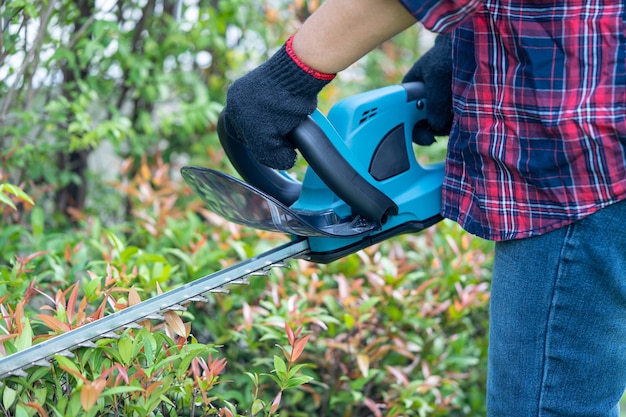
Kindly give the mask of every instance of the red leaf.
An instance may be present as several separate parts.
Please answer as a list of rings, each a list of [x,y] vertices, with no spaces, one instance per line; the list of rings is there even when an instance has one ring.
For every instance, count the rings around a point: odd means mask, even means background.
[[[60,331],[66,332],[70,330],[69,324],[62,322],[54,317],[42,314],[38,314],[36,317],[42,321],[53,331],[57,331],[62,330]]]
[[[86,384],[88,383],[88,380],[79,372],[75,370],[62,365],[59,368],[75,376],[80,379]]]
[[[140,303],[141,299],[137,291],[133,286],[132,288],[130,288],[128,296],[128,300],[129,306],[132,306]]]
[[[173,331],[179,336],[186,338],[188,335],[187,330],[184,323],[179,315],[174,311],[168,311],[163,314],[166,322]]]
[[[162,381],[158,381],[149,385],[146,389],[146,393],[147,397],[150,397],[153,391],[163,384],[163,382]]]
[[[90,316],[91,319],[96,320],[100,319],[100,318],[104,317],[105,308],[110,296],[108,292],[107,293],[102,301],[98,307]]]
[[[250,306],[247,302],[244,302],[243,306],[242,311],[243,316],[246,330],[250,330],[252,328],[253,322],[252,312]]]
[[[23,405],[36,409],[40,417],[48,417],[48,414],[43,407],[39,404],[32,402],[28,402]]]
[[[395,376],[397,382],[403,384],[406,388],[410,384],[409,380],[406,374],[400,370],[394,367],[390,366],[386,366],[386,369],[394,376]]]
[[[38,257],[46,254],[50,252],[51,251],[45,250],[47,251],[40,251],[27,256],[24,258],[18,258],[21,264],[25,266],[28,263],[32,260]]]
[[[82,387],[80,395],[80,399],[81,405],[85,411],[89,411],[96,403],[99,397],[106,385],[106,381],[102,379],[98,379],[94,381],[86,384]]]
[[[69,297],[67,304],[67,308],[66,312],[69,325],[70,324],[72,324],[74,320],[76,306],[79,288],[79,284],[77,283],[73,285],[73,288]]]
[[[194,379],[196,379],[200,377],[201,373],[199,364],[202,362],[200,359],[196,358],[194,358],[191,363],[191,370],[192,374],[194,377]]]
[[[22,320],[24,317],[24,309],[23,302],[21,301],[16,305],[15,316],[15,322],[16,330],[18,334],[21,334],[23,329],[22,324]]]
[[[227,363],[225,358],[217,359],[213,361],[212,362],[212,358],[209,354],[209,372],[211,375],[211,377],[215,377],[219,375],[224,369]]]
[[[233,417],[233,413],[228,409],[224,408],[221,408],[219,412],[220,417]]]
[[[128,369],[124,367],[120,364],[116,364],[115,370],[116,368],[118,372],[118,378],[121,377],[128,386],[129,382]]]
[[[68,244],[66,244],[64,255],[64,257],[65,261],[69,264],[71,260],[71,252],[70,245]]]
[[[35,279],[33,279],[30,284],[27,290],[24,295],[24,298],[23,298],[25,305],[30,300],[33,294],[36,290],[35,285],[36,287],[37,280]],[[0,301],[1,302],[2,302],[1,298]]]
[[[0,344],[4,343],[5,341],[10,340],[14,338],[19,335],[16,333],[12,334],[0,335]]]
[[[63,309],[65,309],[65,305],[66,307],[64,296],[61,290],[59,290],[55,293],[54,298],[54,304],[56,309],[58,310],[60,305]]]
[[[273,401],[272,404],[270,411],[270,414],[274,414],[277,410],[280,404],[282,396],[282,391],[280,391],[276,396]]]
[[[293,331],[287,322],[287,321],[284,322],[285,329],[288,339],[290,345],[293,345],[295,340],[294,332]]]
[[[364,402],[368,409],[373,413],[375,417],[382,417],[382,414],[380,410],[380,405],[376,404],[373,400],[369,398],[365,398]]]
[[[86,316],[85,312],[87,305],[87,301],[86,297],[83,297],[79,305],[76,317],[76,325],[80,326],[80,325],[84,325]]]
[[[294,344],[293,345],[290,361],[296,361],[300,356],[302,353],[310,337],[310,335],[306,335],[300,339],[296,340]]]

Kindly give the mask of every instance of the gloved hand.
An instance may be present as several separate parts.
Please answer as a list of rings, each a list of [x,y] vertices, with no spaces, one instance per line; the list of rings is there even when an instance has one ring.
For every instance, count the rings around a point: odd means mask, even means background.
[[[402,82],[422,81],[426,89],[427,111],[427,120],[423,125],[418,125],[413,132],[413,142],[419,145],[430,145],[435,142],[435,135],[449,135],[453,120],[452,107],[452,93],[451,89],[452,69],[451,34],[437,35],[434,46],[421,56],[405,76]]]
[[[287,138],[288,133],[296,127],[317,108],[317,94],[334,78],[334,74],[326,74],[315,71],[299,60],[292,48],[292,36],[276,54],[263,64],[233,83],[228,90],[224,115],[225,127],[230,134],[243,143],[260,163],[274,169],[289,169],[294,165],[296,157],[295,147]]]

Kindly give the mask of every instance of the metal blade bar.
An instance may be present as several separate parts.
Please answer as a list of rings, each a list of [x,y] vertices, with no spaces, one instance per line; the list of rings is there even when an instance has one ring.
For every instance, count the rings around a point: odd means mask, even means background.
[[[31,347],[0,359],[0,380],[11,375],[22,375],[24,370],[30,367],[35,366],[56,354],[67,352],[72,349],[103,337],[118,329],[131,325],[168,310],[173,306],[177,306],[186,301],[195,299],[202,294],[207,293],[260,271],[266,270],[276,264],[307,254],[309,250],[308,240],[304,239],[291,242],[212,274],[202,277],[175,289],[169,291],[60,335],[54,337]]]

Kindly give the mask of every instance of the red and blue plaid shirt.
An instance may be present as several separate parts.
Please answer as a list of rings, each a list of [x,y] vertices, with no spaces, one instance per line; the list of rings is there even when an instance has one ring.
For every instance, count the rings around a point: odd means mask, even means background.
[[[526,0],[400,0],[405,7],[429,29],[439,32],[453,31],[453,100],[455,120],[450,137],[443,194],[443,215],[460,223],[467,231],[491,240],[509,240],[542,234],[580,219],[605,206],[626,198],[626,2],[619,0],[532,1]]]

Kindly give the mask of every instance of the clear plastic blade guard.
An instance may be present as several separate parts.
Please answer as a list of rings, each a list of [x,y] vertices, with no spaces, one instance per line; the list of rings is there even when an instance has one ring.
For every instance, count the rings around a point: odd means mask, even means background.
[[[240,180],[223,173],[211,169],[198,167],[184,167],[181,172],[185,180],[194,191],[208,206],[209,210],[234,223],[262,230],[291,234],[299,236],[342,237],[348,238],[364,235],[380,228],[379,224],[358,217],[340,218],[331,210],[320,212],[315,212],[296,210],[286,206],[271,196]]]

